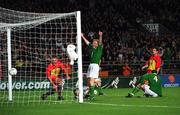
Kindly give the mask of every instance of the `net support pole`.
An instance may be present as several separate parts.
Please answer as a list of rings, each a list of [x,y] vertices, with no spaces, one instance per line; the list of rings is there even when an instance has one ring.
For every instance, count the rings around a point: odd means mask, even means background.
[[[11,30],[9,27],[7,30],[7,47],[8,61],[8,95],[9,93],[8,100],[11,101],[12,101],[12,77],[9,73],[9,69],[10,70],[12,65],[11,52]]]
[[[78,83],[79,81],[78,85],[79,83],[78,89],[79,87],[79,103],[83,103],[83,83],[82,68],[82,46],[81,42],[82,44],[81,35],[81,16],[80,11],[77,11],[77,18],[76,16],[77,20],[77,47],[78,51],[77,49],[78,57]]]

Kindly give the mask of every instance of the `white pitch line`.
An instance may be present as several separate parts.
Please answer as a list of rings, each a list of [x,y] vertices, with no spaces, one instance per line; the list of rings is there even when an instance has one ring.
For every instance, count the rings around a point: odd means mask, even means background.
[[[85,104],[98,105],[111,106],[124,107],[134,107],[147,108],[169,108],[180,109],[180,108],[179,106],[175,107],[177,106],[168,106],[154,105],[130,105],[120,104],[122,105],[117,104],[113,104],[101,103],[85,102],[84,101]]]

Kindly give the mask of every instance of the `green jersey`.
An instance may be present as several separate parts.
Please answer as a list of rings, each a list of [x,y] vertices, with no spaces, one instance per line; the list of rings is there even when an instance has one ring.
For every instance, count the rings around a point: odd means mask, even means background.
[[[92,44],[89,44],[88,47],[90,50],[90,63],[94,63],[99,65],[101,59],[103,48],[103,46],[101,45],[97,45],[99,46],[95,49],[96,48],[93,48]]]
[[[152,73],[153,74],[143,74],[145,75],[141,76],[140,81],[141,84],[144,84],[146,80],[147,82],[148,80],[148,85],[149,85],[151,90],[160,96],[162,96],[162,92],[161,81],[160,77],[156,74]]]

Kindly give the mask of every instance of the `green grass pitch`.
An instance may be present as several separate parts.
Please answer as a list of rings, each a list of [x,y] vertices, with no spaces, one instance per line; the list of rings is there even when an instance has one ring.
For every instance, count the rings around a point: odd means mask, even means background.
[[[136,94],[142,97],[125,98],[125,95],[132,89],[126,88],[121,88],[117,89],[103,89],[106,94],[105,96],[96,96],[95,100],[92,102],[86,101],[82,104],[77,103],[72,101],[73,102],[67,103],[40,103],[42,104],[31,103],[19,105],[14,104],[10,106],[11,105],[4,105],[4,107],[1,103],[0,110],[0,115],[179,115],[180,113],[180,88],[163,88],[163,97],[159,98],[146,98],[142,96],[142,92],[138,92],[140,93]]]

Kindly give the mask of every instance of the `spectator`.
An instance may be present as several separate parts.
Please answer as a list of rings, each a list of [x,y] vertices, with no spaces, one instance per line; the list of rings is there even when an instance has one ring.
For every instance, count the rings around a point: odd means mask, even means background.
[[[122,71],[123,75],[123,76],[128,77],[131,75],[132,71],[133,70],[129,67],[128,63],[125,63],[123,67],[122,66],[123,72]]]

